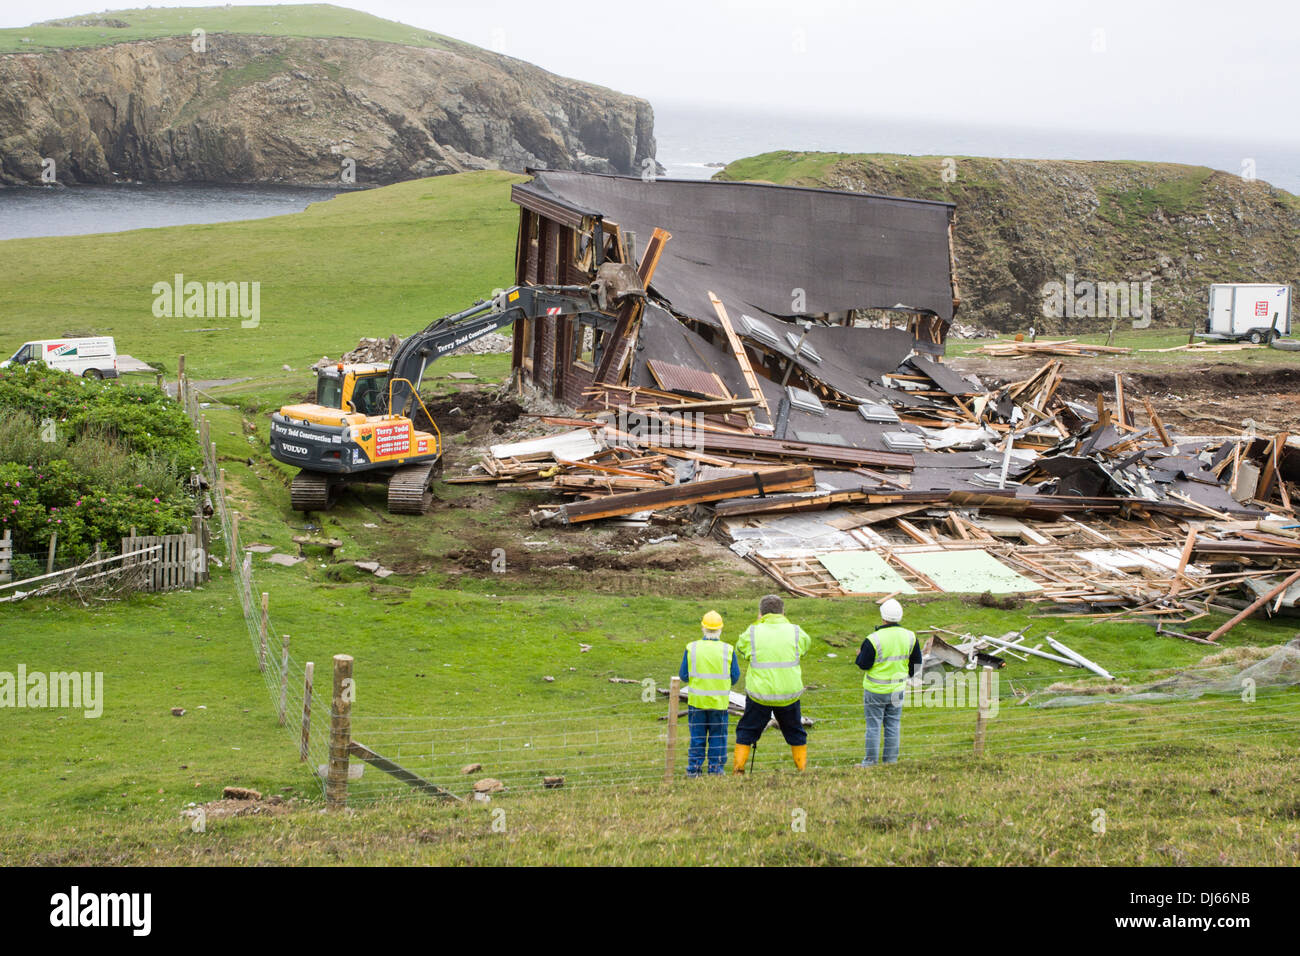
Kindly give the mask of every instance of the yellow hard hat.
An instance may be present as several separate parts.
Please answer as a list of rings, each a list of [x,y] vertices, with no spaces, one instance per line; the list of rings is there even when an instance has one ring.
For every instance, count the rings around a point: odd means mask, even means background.
[[[703,617],[701,623],[702,627],[712,630],[721,629],[724,624],[722,616],[716,611],[710,610]]]

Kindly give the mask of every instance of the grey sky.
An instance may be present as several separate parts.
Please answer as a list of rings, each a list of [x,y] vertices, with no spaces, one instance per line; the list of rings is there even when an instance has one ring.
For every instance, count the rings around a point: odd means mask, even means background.
[[[557,73],[644,96],[654,103],[691,101],[777,114],[799,111],[937,121],[1284,141],[1300,140],[1295,94],[1300,85],[1300,60],[1289,47],[1300,31],[1300,4],[1276,0],[1164,2],[1108,0],[1047,3],[1030,0],[981,3],[952,0],[665,0],[564,6],[515,0],[419,3],[412,0],[355,0],[345,5],[509,53]],[[0,0],[0,26],[30,24],[34,8],[29,4]],[[44,0],[42,19],[86,13],[90,0]],[[158,5],[203,6],[186,0]]]

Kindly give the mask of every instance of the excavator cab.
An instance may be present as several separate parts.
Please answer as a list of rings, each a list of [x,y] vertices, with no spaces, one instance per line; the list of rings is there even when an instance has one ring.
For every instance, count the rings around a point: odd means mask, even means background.
[[[384,365],[343,366],[324,367],[318,371],[316,399],[315,404],[321,407],[362,414],[368,417],[387,414],[388,367]]]

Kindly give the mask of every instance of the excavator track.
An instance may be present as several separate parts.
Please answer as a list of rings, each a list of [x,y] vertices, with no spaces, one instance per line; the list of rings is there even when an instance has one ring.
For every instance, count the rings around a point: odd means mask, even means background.
[[[388,508],[390,513],[421,515],[427,513],[432,503],[433,495],[430,485],[440,462],[429,462],[420,464],[407,466],[397,469],[389,480],[388,489]]]
[[[301,471],[293,478],[291,489],[291,506],[296,511],[321,511],[328,510],[334,502],[336,488],[330,481],[328,476],[317,472]]]

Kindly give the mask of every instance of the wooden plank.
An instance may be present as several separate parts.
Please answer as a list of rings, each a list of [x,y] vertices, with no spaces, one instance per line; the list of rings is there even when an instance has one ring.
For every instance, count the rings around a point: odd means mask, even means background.
[[[1208,635],[1207,640],[1215,643],[1220,637],[1279,595],[1284,593],[1293,583],[1300,579],[1300,570],[1296,570],[1280,583],[1258,598],[1227,622]]]
[[[1288,436],[1287,432],[1280,432],[1274,438],[1269,448],[1266,464],[1261,474],[1254,498],[1261,502],[1266,502],[1272,489],[1273,480],[1277,475],[1279,452],[1284,445]]]
[[[713,292],[709,290],[708,295],[722,326],[728,342],[739,365],[743,376],[754,399],[767,417],[769,426],[774,424],[773,417],[749,360],[743,344],[735,332],[723,303]]]
[[[1193,552],[1198,530],[1194,525],[1189,531],[1186,539],[1169,593],[1171,598],[1176,596],[1187,579],[1184,572]]]
[[[753,473],[707,481],[699,481],[647,491],[616,495],[594,501],[561,505],[555,515],[564,525],[632,513],[757,494],[814,490],[815,484],[812,466],[798,465],[764,473]]]
[[[1162,422],[1148,398],[1144,396],[1143,401],[1150,422],[1165,447],[1169,447],[1175,445],[1165,428]]]

